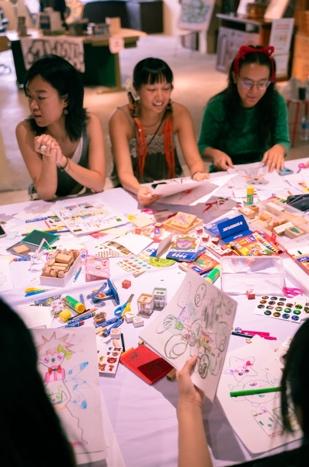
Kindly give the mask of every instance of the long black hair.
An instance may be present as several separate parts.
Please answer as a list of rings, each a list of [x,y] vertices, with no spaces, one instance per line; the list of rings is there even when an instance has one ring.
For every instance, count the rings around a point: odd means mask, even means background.
[[[1,403],[0,414],[0,428],[1,432],[0,445],[0,465],[14,467],[53,467],[57,465],[64,465],[68,467],[76,466],[72,449],[63,431],[57,415],[46,393],[42,379],[37,368],[37,353],[30,333],[23,322],[15,312],[0,298],[0,339],[1,373],[0,396]]]
[[[54,88],[58,92],[60,97],[66,99],[67,105],[65,112],[65,128],[69,138],[73,141],[78,140],[81,136],[86,124],[86,111],[83,107],[84,89],[81,73],[77,70],[66,60],[59,56],[50,54],[38,59],[29,69],[26,75],[24,86],[25,94],[27,95],[29,82],[34,78],[39,75]],[[46,129],[38,126],[33,118],[30,117],[29,121],[33,132],[37,135],[44,133]]]
[[[241,100],[237,88],[236,79],[242,67],[247,64],[257,64],[265,66],[269,69],[269,77],[270,83],[265,93],[261,98],[256,105],[259,138],[263,141],[269,141],[275,124],[278,110],[276,104],[275,75],[276,68],[274,59],[271,56],[273,49],[272,47],[266,47],[249,45],[241,47],[231,64],[228,76],[228,85],[226,89],[219,94],[224,94],[224,104],[226,117],[229,127],[234,129],[240,120],[236,116],[242,112]]]
[[[308,361],[309,349],[309,318],[301,326],[293,337],[285,358],[285,364],[281,381],[281,412],[284,428],[288,431],[293,431],[293,423],[291,419],[291,414],[295,412],[295,408],[300,410],[300,424],[307,442],[309,438],[309,365]]]

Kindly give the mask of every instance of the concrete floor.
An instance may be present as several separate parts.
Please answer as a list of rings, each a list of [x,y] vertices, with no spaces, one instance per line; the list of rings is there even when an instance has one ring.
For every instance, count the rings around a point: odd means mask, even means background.
[[[175,77],[175,88],[173,94],[173,99],[182,103],[188,107],[192,114],[196,133],[198,133],[200,120],[204,106],[210,97],[225,87],[226,83],[226,75],[215,70],[215,55],[205,55],[182,48],[177,37],[159,35],[152,35],[140,39],[137,48],[123,49],[120,54],[120,63],[123,85],[130,77],[134,66],[139,60],[148,56],[157,56],[167,61],[173,70]],[[26,117],[28,113],[27,103],[23,91],[17,88],[14,66],[10,50],[1,54],[0,62],[9,64],[11,68],[11,74],[0,75],[0,107],[1,115],[0,150],[0,204],[5,204],[27,200],[28,198],[26,190],[30,180],[17,146],[15,135],[15,128],[18,122]],[[93,87],[87,87],[85,93],[85,108],[98,114],[105,132],[106,150],[109,172],[112,167],[107,125],[109,117],[115,108],[127,102],[125,91],[115,92],[106,92],[107,88]],[[309,146],[303,146],[298,143],[290,152],[289,158],[303,157],[309,154]],[[281,82],[280,87],[285,86]]]

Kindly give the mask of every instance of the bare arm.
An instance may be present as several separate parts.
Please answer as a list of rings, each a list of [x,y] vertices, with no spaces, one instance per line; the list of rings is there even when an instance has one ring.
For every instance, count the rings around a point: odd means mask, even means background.
[[[90,114],[87,126],[87,131],[89,139],[88,160],[89,168],[84,168],[80,166],[72,160],[63,155],[62,151],[58,143],[52,136],[45,134],[35,137],[27,121],[19,123],[16,129],[16,135],[19,147],[30,175],[32,179],[37,192],[40,198],[47,200],[51,199],[55,196],[58,182],[57,171],[57,167],[64,167],[68,174],[75,180],[82,185],[95,191],[102,191],[104,187],[105,177],[105,160],[103,135],[100,123],[96,115]],[[45,151],[40,154],[40,148],[45,145]]]
[[[203,396],[200,390],[195,387],[191,380],[191,375],[196,364],[197,356],[190,358],[183,367],[181,371],[177,372],[177,376],[179,391],[179,396],[177,410],[178,423],[179,447],[178,467],[212,467],[212,463],[208,447],[203,423],[202,412]]]
[[[98,192],[103,191],[105,180],[105,157],[103,133],[100,121],[97,116],[93,114],[89,114],[89,118],[87,124],[87,132],[89,140],[88,157],[88,168],[85,168],[79,165],[70,159],[68,164],[66,167],[66,172],[80,184],[90,189],[94,192]],[[65,156],[60,164],[63,168],[66,163]]]
[[[127,117],[124,112],[118,109],[112,116],[109,122],[109,129],[112,146],[112,150],[116,167],[119,180],[122,186],[127,190],[137,195],[139,203],[143,205],[147,205],[153,202],[157,197],[153,195],[151,189],[148,187],[141,185],[135,175],[134,175],[129,147],[129,141],[132,136],[132,129]]]
[[[178,137],[185,161],[189,168],[192,177],[197,180],[201,180],[208,177],[207,171],[199,153],[194,132],[192,119],[188,110],[183,106],[173,102],[174,120],[174,128],[177,133]]]
[[[57,172],[56,155],[55,150],[51,150],[49,156],[41,156],[37,149],[35,141],[35,137],[27,121],[23,121],[18,124],[16,128],[16,134],[18,145],[27,168],[37,192],[40,198],[47,200],[53,198],[56,192],[57,186]]]

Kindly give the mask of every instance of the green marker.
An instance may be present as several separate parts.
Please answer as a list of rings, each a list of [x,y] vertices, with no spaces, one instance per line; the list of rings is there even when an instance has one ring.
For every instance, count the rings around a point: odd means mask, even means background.
[[[215,267],[209,272],[205,278],[205,282],[206,281],[210,283],[213,283],[220,277],[221,269],[220,267]]]
[[[267,393],[275,392],[279,392],[281,391],[281,387],[269,387],[267,388],[259,388],[235,391],[230,392],[230,396],[233,397],[246,396],[262,394]]]

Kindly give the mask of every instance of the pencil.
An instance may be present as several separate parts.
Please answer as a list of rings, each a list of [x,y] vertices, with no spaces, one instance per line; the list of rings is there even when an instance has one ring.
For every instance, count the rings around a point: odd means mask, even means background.
[[[281,387],[269,387],[267,388],[262,388],[248,389],[236,391],[232,391],[230,392],[230,396],[233,397],[245,396],[262,394],[267,393],[275,392],[279,392],[281,391]]]
[[[123,350],[124,353],[125,351],[125,345],[123,333],[120,334],[121,339],[121,343]]]

